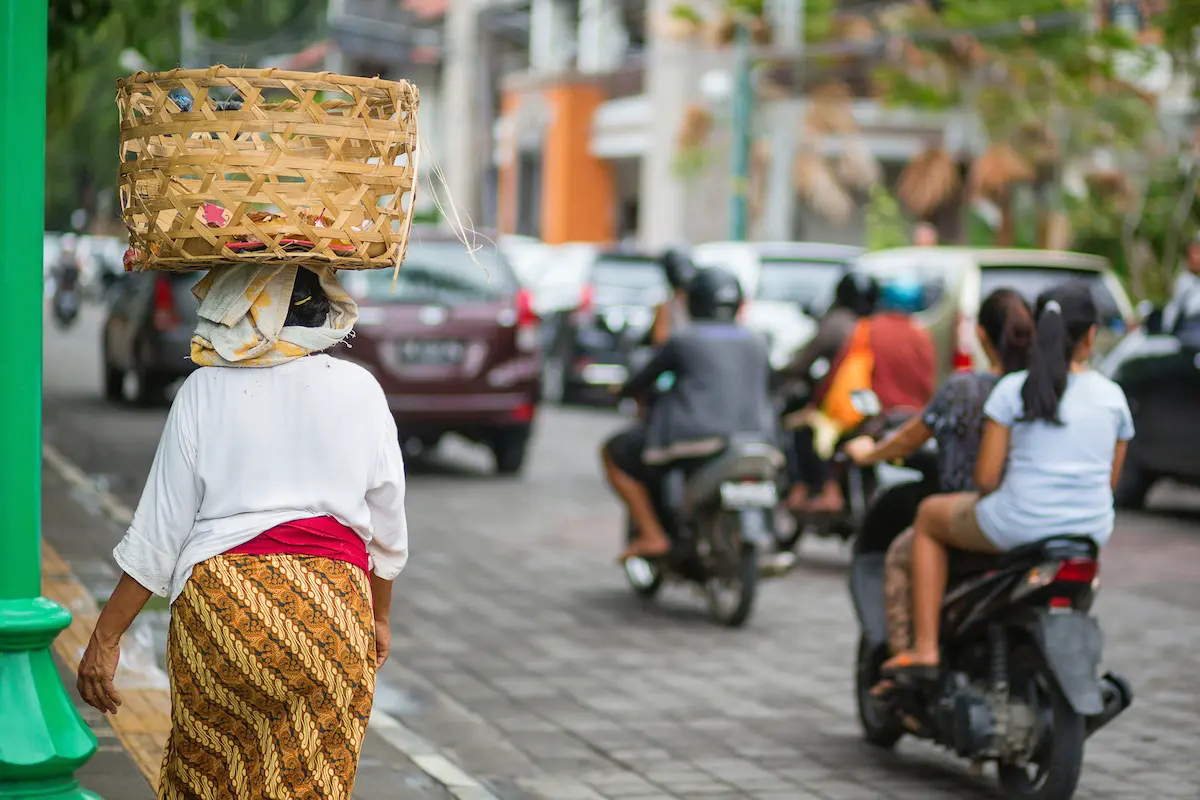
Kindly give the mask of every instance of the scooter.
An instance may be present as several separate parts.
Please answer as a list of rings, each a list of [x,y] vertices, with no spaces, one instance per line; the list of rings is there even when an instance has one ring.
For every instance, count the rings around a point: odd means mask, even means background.
[[[61,329],[67,329],[75,322],[79,311],[79,296],[76,289],[60,289],[53,295],[52,306],[55,319]]]
[[[838,452],[831,463],[832,477],[838,481],[845,503],[843,510],[837,514],[811,513],[805,510],[789,511],[793,523],[790,531],[781,534],[778,544],[782,550],[794,551],[804,535],[832,538],[848,541],[854,537],[863,524],[870,504],[877,493],[894,485],[914,480],[913,471],[901,465],[884,463],[866,467],[858,466]],[[840,438],[839,445],[859,436],[866,435],[881,439],[908,422],[916,412],[911,410],[897,410],[881,413],[877,396],[868,390],[853,393],[852,402],[866,410],[863,421]]]
[[[884,599],[884,561],[889,544],[911,524],[920,501],[938,490],[936,461],[926,452],[915,454],[907,463],[921,478],[892,486],[874,499],[856,539],[850,573],[850,590],[861,629],[856,668],[856,697],[864,738],[871,744],[890,749],[905,734],[930,740],[979,765],[995,761],[1004,796],[1017,800],[1070,800],[1078,784],[1086,739],[1131,706],[1133,695],[1129,682],[1113,672],[1098,676],[1102,637],[1098,623],[1090,613],[1098,587],[1097,548],[1089,537],[1055,536],[994,557],[952,552],[948,589],[942,608],[940,663],[935,676],[898,676],[893,687],[877,697],[871,690],[881,681],[881,665],[889,657]]]
[[[723,451],[684,467],[669,470],[661,482],[650,490],[655,509],[673,544],[665,557],[627,559],[622,566],[632,590],[642,598],[653,599],[667,582],[691,583],[704,591],[711,619],[726,627],[740,627],[747,622],[755,602],[760,574],[760,557],[774,548],[774,510],[778,502],[777,478],[785,463],[783,454],[775,446],[756,437],[733,437]],[[667,375],[646,399],[642,412],[671,384],[671,376]],[[633,542],[637,533],[631,519],[626,521],[626,541]]]

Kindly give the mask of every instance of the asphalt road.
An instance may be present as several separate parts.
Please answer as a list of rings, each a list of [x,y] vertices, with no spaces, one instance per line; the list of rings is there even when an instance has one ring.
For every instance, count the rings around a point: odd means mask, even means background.
[[[919,742],[902,742],[894,755],[862,745],[854,712],[851,671],[857,634],[845,583],[846,553],[818,542],[790,575],[765,585],[750,627],[735,632],[714,628],[704,617],[702,600],[686,589],[671,588],[651,607],[635,601],[615,564],[621,519],[616,502],[602,483],[596,455],[600,441],[622,421],[607,410],[543,409],[528,470],[519,480],[492,477],[487,454],[461,442],[447,441],[431,461],[411,464],[408,502],[413,558],[396,585],[393,655],[381,678],[377,702],[504,799],[586,800],[597,798],[755,798],[759,800],[995,797],[991,779],[970,777],[964,765]],[[1104,559],[1098,614],[1106,633],[1105,666],[1129,676],[1136,691],[1135,705],[1090,741],[1080,798],[1200,798],[1200,699],[1194,667],[1200,660],[1200,494],[1168,486],[1156,490],[1149,514],[1122,514]],[[66,334],[47,328],[45,439],[132,507],[151,462],[166,411],[115,407],[100,399],[98,310],[88,308],[77,327]],[[116,579],[107,554],[121,533],[113,526],[100,525],[56,546],[99,597]],[[396,796],[373,783],[360,785],[356,798]],[[146,636],[162,636],[152,618]]]

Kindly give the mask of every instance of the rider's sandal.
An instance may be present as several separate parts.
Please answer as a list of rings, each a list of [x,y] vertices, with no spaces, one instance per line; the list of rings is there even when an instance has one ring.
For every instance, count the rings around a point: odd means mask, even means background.
[[[910,656],[906,654],[896,658],[897,663],[880,671],[883,678],[890,678],[898,681],[902,680],[922,682],[936,680],[939,674],[939,668],[938,664],[915,663]]]

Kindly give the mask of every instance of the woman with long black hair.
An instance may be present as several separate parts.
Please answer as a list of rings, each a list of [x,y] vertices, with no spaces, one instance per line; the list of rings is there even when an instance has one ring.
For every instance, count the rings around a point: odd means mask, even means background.
[[[945,381],[925,410],[880,442],[869,436],[857,437],[844,446],[845,453],[858,465],[867,466],[909,456],[932,437],[938,445],[939,492],[975,492],[974,469],[977,461],[984,424],[984,403],[1003,376],[1028,368],[1035,332],[1032,312],[1026,300],[1013,288],[1000,288],[988,295],[979,308],[977,335],[990,363],[990,369],[955,374]],[[912,647],[911,615],[912,527],[895,539],[888,550],[885,565],[885,593],[890,647],[893,654],[906,651]]]
[[[984,405],[985,424],[974,476],[979,492],[932,496],[921,504],[914,525],[913,560],[914,647],[895,656],[882,666],[885,677],[901,671],[929,672],[938,665],[940,611],[946,588],[948,548],[995,554],[1056,535],[1089,535],[1100,547],[1111,537],[1114,521],[1113,493],[1134,429],[1126,398],[1118,385],[1088,367],[1097,331],[1097,309],[1088,286],[1076,281],[1047,290],[1038,298],[1036,338],[1029,369],[1002,378]]]

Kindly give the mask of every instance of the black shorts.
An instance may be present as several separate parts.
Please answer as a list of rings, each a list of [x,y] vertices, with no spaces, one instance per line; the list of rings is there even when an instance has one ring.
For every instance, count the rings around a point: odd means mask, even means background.
[[[617,469],[642,483],[649,484],[659,472],[645,463],[643,457],[647,439],[647,430],[644,424],[636,423],[619,432],[605,442],[603,450]]]

